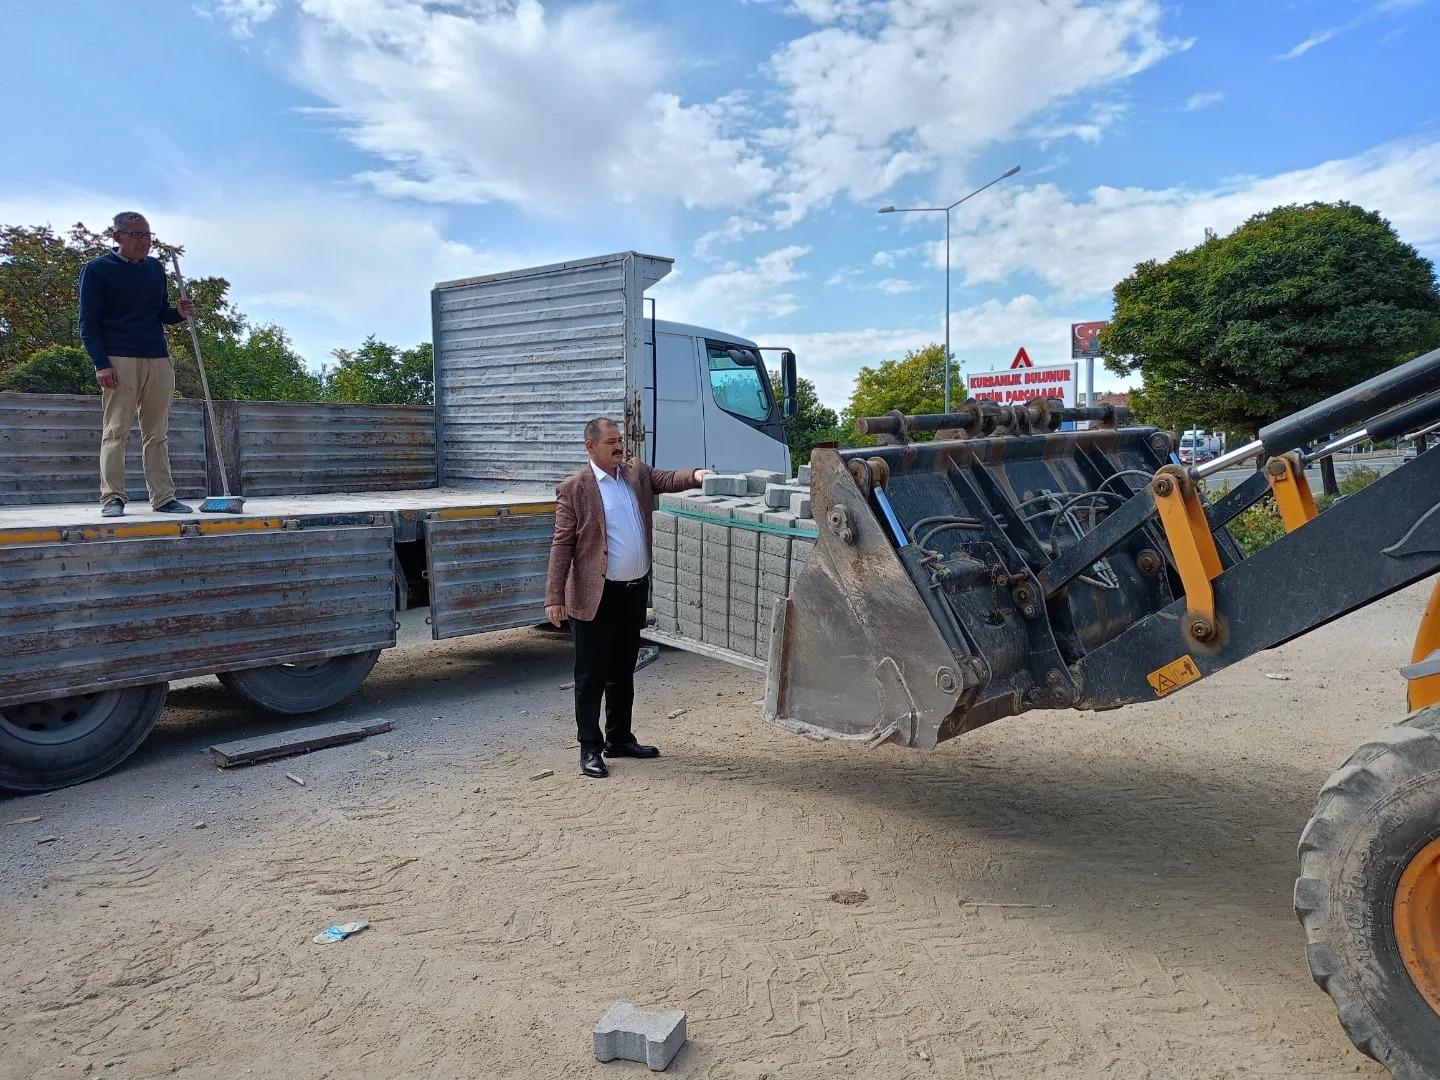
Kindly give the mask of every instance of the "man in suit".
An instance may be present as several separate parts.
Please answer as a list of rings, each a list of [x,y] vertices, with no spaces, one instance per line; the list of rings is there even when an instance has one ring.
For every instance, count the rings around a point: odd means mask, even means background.
[[[657,470],[642,462],[624,462],[624,440],[614,420],[596,417],[588,422],[583,433],[589,462],[557,488],[555,529],[549,561],[546,591],[546,616],[557,628],[568,616],[575,645],[575,704],[582,774],[596,779],[609,775],[603,757],[657,758],[659,749],[638,743],[632,729],[635,664],[647,609],[652,543],[652,515],[655,495],[698,487],[709,469]],[[605,734],[602,741],[599,719],[602,695],[606,706]]]

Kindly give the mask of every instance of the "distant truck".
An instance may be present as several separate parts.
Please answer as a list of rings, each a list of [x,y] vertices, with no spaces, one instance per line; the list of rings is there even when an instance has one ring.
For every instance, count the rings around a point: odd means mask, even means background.
[[[243,516],[149,514],[133,435],[127,481],[132,502],[122,519],[100,519],[97,497],[98,398],[0,393],[0,789],[38,791],[81,782],[113,769],[156,725],[170,681],[212,674],[247,703],[276,714],[308,714],[339,702],[359,687],[383,650],[396,644],[396,611],[427,605],[434,639],[541,623],[556,484],[583,464],[582,424],[597,414],[618,419],[633,455],[662,467],[707,466],[724,472],[766,468],[790,475],[785,425],[795,406],[795,356],[777,348],[783,406],[756,343],[729,333],[659,320],[645,290],[669,273],[671,259],[624,253],[441,283],[432,290],[435,408],[220,402],[218,431],[207,431],[197,402],[177,401],[171,431],[172,461],[183,498],[217,490],[206,470],[221,453],[246,500]]]
[[[1189,429],[1182,434],[1178,449],[1178,453],[1182,464],[1193,465],[1205,462],[1219,456],[1224,450],[1224,436],[1218,433],[1207,432],[1199,429]]]

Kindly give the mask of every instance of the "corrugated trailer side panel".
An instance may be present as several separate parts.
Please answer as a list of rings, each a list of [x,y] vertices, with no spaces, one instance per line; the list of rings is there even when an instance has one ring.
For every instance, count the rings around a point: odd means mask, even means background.
[[[389,526],[351,526],[298,529],[252,519],[213,535],[144,537],[154,526],[136,526],[137,539],[0,545],[0,706],[286,662],[298,663],[391,646],[395,643],[394,534]]]
[[[530,269],[442,283],[431,293],[435,362],[437,444],[442,484],[475,489],[551,490],[577,467],[584,422],[595,415],[609,415],[623,422],[638,403],[646,373],[638,368],[646,353],[643,314],[644,290],[668,274],[672,260],[627,252]],[[633,441],[643,438],[637,411],[625,434]]]
[[[99,502],[99,457],[101,418],[99,395],[59,395],[0,392],[0,506]],[[179,498],[201,498],[206,495],[205,434],[202,403],[178,398],[172,406],[168,443],[173,477]],[[132,501],[145,502],[147,498],[141,462],[141,439],[137,421],[132,427],[127,446],[126,495]]]
[[[433,409],[427,406],[254,402],[238,402],[238,434],[242,492],[248,497],[289,494],[401,490],[433,487],[437,484]]]

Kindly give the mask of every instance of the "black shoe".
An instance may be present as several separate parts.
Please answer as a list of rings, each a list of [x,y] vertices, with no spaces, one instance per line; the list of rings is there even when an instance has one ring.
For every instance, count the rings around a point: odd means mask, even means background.
[[[609,774],[608,770],[599,753],[581,754],[581,770],[584,775],[593,778],[606,778]]]
[[[660,750],[654,746],[640,744],[632,738],[626,742],[618,744],[607,743],[604,749],[605,754],[612,757],[653,758],[660,756]]]
[[[124,502],[120,500],[112,500],[103,504],[100,512],[102,517],[118,517],[124,515]]]
[[[154,512],[180,514],[194,514],[193,508],[172,498],[171,500],[160,506],[153,508]]]

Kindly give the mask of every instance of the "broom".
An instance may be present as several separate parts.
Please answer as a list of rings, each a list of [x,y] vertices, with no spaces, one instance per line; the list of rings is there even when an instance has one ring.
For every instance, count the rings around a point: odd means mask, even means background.
[[[187,320],[195,356],[199,370],[202,388],[212,433],[216,441],[216,462],[219,470],[223,495],[206,497],[199,510],[204,513],[243,513],[243,497],[231,495],[223,457],[220,447],[220,437],[212,403],[195,320],[192,314]],[[185,283],[179,267],[178,256],[172,253],[172,262],[180,298],[186,299]]]

